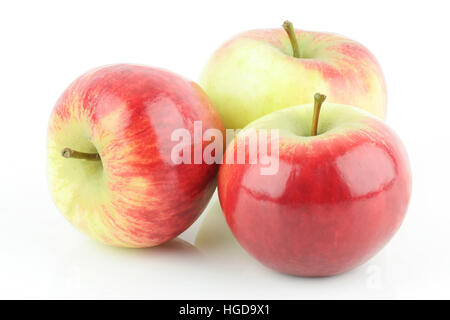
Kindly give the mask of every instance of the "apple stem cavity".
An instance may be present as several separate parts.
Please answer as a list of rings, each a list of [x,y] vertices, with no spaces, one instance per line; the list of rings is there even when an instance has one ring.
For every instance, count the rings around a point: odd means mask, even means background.
[[[326,96],[322,94],[318,93],[317,92],[314,96],[314,107],[312,124],[311,131],[311,136],[315,136],[317,135],[318,127],[319,114],[320,114],[321,107],[326,98]]]
[[[300,58],[301,57],[300,52],[300,50],[295,32],[295,30],[292,23],[290,21],[286,20],[282,25],[284,29],[288,35],[290,40],[293,51],[293,57],[298,58]]]
[[[64,148],[62,151],[62,156],[65,158],[70,158],[87,160],[92,161],[100,161],[101,159],[99,154],[97,153],[86,153],[73,150],[69,148]]]

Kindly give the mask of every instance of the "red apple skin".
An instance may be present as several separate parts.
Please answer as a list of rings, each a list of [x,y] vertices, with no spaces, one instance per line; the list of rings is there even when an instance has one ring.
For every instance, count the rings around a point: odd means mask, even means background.
[[[74,130],[82,123],[86,137],[80,134],[80,139],[88,139],[96,148],[102,159],[107,196],[105,202],[98,205],[85,205],[82,198],[84,194],[76,194],[69,189],[70,180],[63,186],[56,180],[61,178],[54,173],[50,178],[51,185],[55,183],[52,192],[55,202],[66,217],[74,226],[95,239],[110,245],[125,247],[148,247],[160,244],[174,238],[190,226],[203,211],[215,189],[218,164],[174,164],[171,160],[171,149],[179,142],[170,140],[174,129],[186,128],[193,138],[194,121],[202,121],[203,130],[213,128],[225,131],[220,117],[208,98],[198,85],[168,71],[144,66],[120,64],[98,68],[83,75],[70,85],[58,101],[51,116],[48,133],[50,143],[49,156],[57,159],[59,166],[71,166],[82,160],[70,160],[60,157],[61,149],[72,136],[81,133]],[[78,209],[72,212],[67,211],[60,197],[61,192],[77,205]],[[209,143],[202,143],[203,149]],[[191,149],[195,146],[192,140]]]
[[[278,174],[271,176],[261,176],[259,164],[223,164],[219,170],[218,191],[220,202],[229,227],[243,248],[265,265],[280,272],[300,276],[329,276],[347,271],[365,262],[387,243],[399,227],[406,213],[411,191],[411,178],[407,154],[399,139],[389,128],[378,120],[367,120],[367,130],[349,130],[344,134],[331,135],[328,139],[311,139],[310,143],[298,144],[285,137],[280,138],[280,161]]]

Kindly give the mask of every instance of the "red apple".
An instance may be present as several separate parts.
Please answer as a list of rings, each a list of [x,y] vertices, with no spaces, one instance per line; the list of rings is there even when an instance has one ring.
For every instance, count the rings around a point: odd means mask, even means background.
[[[227,149],[225,158],[230,159],[230,152],[236,152],[236,144],[247,144],[246,133],[251,130],[279,129],[279,155],[278,169],[274,175],[263,175],[261,169],[267,165],[259,162],[252,164],[224,163],[219,170],[218,187],[219,199],[229,227],[243,248],[265,265],[281,272],[301,276],[326,276],[338,274],[354,268],[369,259],[389,241],[401,224],[407,209],[411,190],[411,177],[407,154],[399,138],[381,121],[363,110],[354,107],[326,103],[323,107],[318,124],[318,134],[310,133],[313,114],[313,105],[307,105],[283,109],[265,116],[253,122],[237,135],[234,141]],[[245,148],[249,159],[249,148]],[[318,100],[316,110],[321,105]]]
[[[218,167],[217,163],[205,164],[174,163],[171,156],[172,150],[179,142],[172,140],[172,133],[179,128],[194,136],[194,121],[201,121],[203,130],[212,129],[224,130],[220,117],[198,85],[167,71],[143,66],[121,64],[99,68],[85,74],[72,83],[59,99],[51,115],[48,132],[48,165],[51,194],[58,208],[73,225],[93,238],[110,245],[129,247],[146,247],[160,244],[175,237],[191,225],[204,209],[215,188],[215,180]],[[202,152],[207,145],[201,141],[200,146],[193,138],[187,147],[191,149],[199,147]]]

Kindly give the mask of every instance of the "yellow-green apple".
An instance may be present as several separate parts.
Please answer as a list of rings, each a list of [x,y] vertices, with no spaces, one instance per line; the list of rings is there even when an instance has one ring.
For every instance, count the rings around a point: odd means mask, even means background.
[[[194,136],[194,121],[200,121],[203,130],[214,129],[224,131],[220,117],[208,98],[198,85],[168,71],[142,66],[121,64],[98,68],[83,75],[71,84],[58,100],[51,115],[48,131],[48,168],[51,193],[57,207],[73,225],[93,238],[110,245],[128,247],[147,247],[157,245],[174,238],[192,224],[204,209],[216,186],[217,163],[208,164],[202,161],[199,165],[173,161],[172,149],[179,143],[172,138],[173,130],[182,129]],[[189,150],[199,148],[200,153],[209,145],[205,142],[193,140],[186,145]]]
[[[380,67],[374,56],[363,46],[357,42],[335,34],[295,30],[287,21],[284,25],[286,32],[282,29],[254,30],[241,33],[227,42],[215,52],[201,73],[199,83],[217,108],[226,128],[242,128],[248,123],[276,110],[292,106],[310,103],[312,95],[317,91],[327,93],[328,102],[351,105],[364,109],[381,118],[386,116],[386,91],[384,78]]]
[[[224,156],[226,160],[230,158],[229,152],[235,153],[240,143],[246,146],[246,159],[250,157],[246,133],[250,130],[257,132],[278,129],[278,170],[272,175],[263,175],[261,170],[264,164],[259,161],[255,163],[225,163],[219,168],[218,193],[221,205],[228,224],[235,237],[248,252],[265,265],[284,273],[303,276],[327,276],[341,273],[360,265],[371,257],[389,241],[401,224],[407,209],[411,190],[411,176],[407,154],[399,138],[382,121],[365,111],[351,106],[329,103],[324,104],[319,119],[318,115],[324,96],[316,95],[315,105],[296,106],[276,111],[251,123],[235,137],[228,147]]]

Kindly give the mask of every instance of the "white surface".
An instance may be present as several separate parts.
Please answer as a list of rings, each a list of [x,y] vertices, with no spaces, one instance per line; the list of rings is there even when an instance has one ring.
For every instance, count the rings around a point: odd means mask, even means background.
[[[41,1],[0,3],[0,101],[1,105],[0,132],[2,139],[0,164],[0,298],[318,298],[450,298],[450,216],[449,197],[450,133],[449,60],[450,54],[448,6],[447,1],[291,1],[181,1],[177,2],[91,1],[55,2]],[[192,246],[201,219],[180,237],[188,242],[178,240],[159,248],[140,250],[115,249],[95,243],[70,226],[57,211],[49,198],[45,172],[45,149],[47,121],[55,101],[70,82],[89,69],[104,64],[127,62],[163,67],[195,80],[212,51],[231,36],[246,29],[277,27],[288,17],[297,27],[309,30],[336,32],[361,42],[373,52],[383,67],[388,87],[388,122],[403,140],[409,152],[413,174],[413,195],[404,224],[388,246],[366,264],[341,276],[319,279],[307,279],[285,276],[267,269],[248,257],[232,259],[233,251],[199,250]]]

